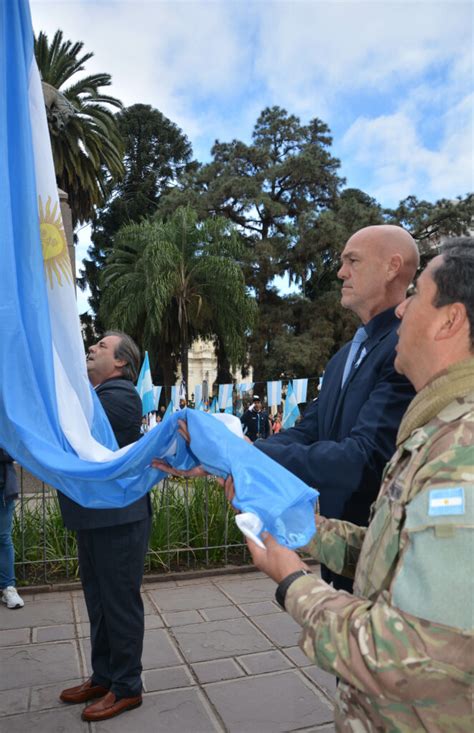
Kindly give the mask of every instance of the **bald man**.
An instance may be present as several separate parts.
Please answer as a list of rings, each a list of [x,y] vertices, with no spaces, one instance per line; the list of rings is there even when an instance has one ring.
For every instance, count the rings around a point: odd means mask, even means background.
[[[414,394],[413,388],[406,378],[395,371],[394,364],[398,322],[394,309],[405,299],[407,289],[414,277],[419,263],[418,248],[410,234],[397,225],[368,226],[350,237],[341,255],[341,267],[337,275],[342,281],[341,305],[355,313],[362,323],[353,340],[343,347],[328,363],[319,397],[306,410],[303,420],[297,426],[254,444],[262,451],[320,492],[320,512],[326,517],[341,519],[360,525],[367,525],[371,505],[377,495],[384,466],[394,452],[396,435],[402,417]],[[323,568],[323,578],[339,589],[352,590],[352,581]]]

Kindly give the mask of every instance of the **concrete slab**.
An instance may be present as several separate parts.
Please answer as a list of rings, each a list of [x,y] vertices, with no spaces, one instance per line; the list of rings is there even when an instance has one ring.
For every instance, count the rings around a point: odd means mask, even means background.
[[[278,612],[283,614],[283,611],[277,604],[270,601],[261,601],[261,602],[242,604],[240,606],[241,610],[248,616],[258,616],[263,615],[274,614]]]
[[[0,670],[8,670],[8,674],[1,674],[1,686],[4,690],[30,686],[80,677],[79,662],[74,642],[59,642],[57,643],[41,644],[0,649]]]
[[[91,647],[89,634],[80,640],[79,645],[81,657],[81,668],[85,669],[84,678],[85,678],[91,675],[92,671],[91,666]]]
[[[248,603],[271,600],[275,594],[276,585],[270,578],[252,578],[252,580],[247,580],[219,581],[218,586],[221,589],[237,604]]]
[[[298,641],[301,634],[301,628],[289,615],[281,613],[261,616],[256,616],[253,621],[270,639],[275,645],[284,647],[289,646],[294,646]]]
[[[181,626],[190,624],[203,622],[203,617],[195,610],[190,610],[188,611],[179,611],[175,612],[171,611],[163,614],[163,618],[165,622],[168,626]]]
[[[218,659],[245,653],[264,651],[272,647],[269,643],[246,618],[227,621],[206,622],[175,628],[174,635],[185,658],[191,662],[206,661],[210,659]]]
[[[329,704],[307,686],[297,671],[293,670],[283,673],[264,675],[208,685],[206,692],[223,720],[227,731],[231,733],[284,733],[332,721],[333,717]]]
[[[249,675],[258,674],[284,670],[292,667],[291,662],[280,652],[276,650],[237,657],[239,664],[246,670]]]
[[[223,729],[204,697],[197,689],[190,689],[184,690],[177,690],[160,693],[147,694],[141,707],[105,722],[92,724],[90,729],[95,733],[221,733]]]
[[[326,694],[332,698],[335,696],[337,688],[336,677],[330,674],[324,670],[314,665],[304,668],[304,674],[306,675],[320,687]]]
[[[159,589],[150,592],[150,596],[157,605],[160,611],[179,611],[195,609],[203,609],[213,607],[218,607],[230,604],[230,601],[214,585],[199,585],[182,588],[165,590]]]
[[[143,670],[175,666],[182,663],[182,659],[178,653],[177,649],[168,632],[164,629],[153,629],[145,631],[142,660]],[[87,672],[86,674],[90,675],[92,670],[90,664],[91,653],[90,638],[88,637],[80,640]]]
[[[25,609],[14,611],[0,608],[0,732],[21,733],[32,728],[37,733],[190,733],[260,733],[286,731],[305,733],[333,733],[331,700],[335,689],[335,678],[311,664],[296,644],[300,629],[273,601],[274,583],[261,574],[243,575],[190,580],[157,583],[155,588],[145,585],[146,627],[143,659],[145,692],[143,705],[138,709],[101,724],[85,724],[80,717],[83,706],[66,706],[57,699],[62,689],[80,683],[90,671],[90,644],[88,619],[82,592],[76,590],[27,597]],[[161,608],[169,626],[165,628]]]
[[[162,628],[145,631],[143,655],[142,657],[143,669],[153,669],[174,666],[181,664],[182,660],[168,632]]]
[[[236,663],[233,659],[223,659],[219,660],[214,660],[207,662],[196,663],[191,666],[200,683],[203,684],[231,679],[244,676],[244,672]]]
[[[299,646],[294,646],[292,647],[287,647],[282,650],[284,654],[292,660],[296,666],[301,667],[299,668],[310,666],[313,664],[305,654],[304,654]]]
[[[0,691],[0,716],[24,712],[28,711],[30,691],[29,688],[19,688],[17,689],[12,689],[4,691]],[[3,730],[1,722],[0,723],[0,730]]]
[[[143,674],[145,690],[148,692],[152,692],[176,688],[185,688],[195,684],[194,680],[187,667],[183,666],[173,667],[163,669],[156,669],[147,671]]]
[[[221,607],[203,609],[201,613],[204,618],[209,621],[222,620],[237,618],[243,616],[243,613],[236,607],[232,605]]]
[[[81,719],[81,714],[82,706],[64,707],[61,709],[54,709],[43,712],[30,712],[13,716],[9,716],[1,719],[2,731],[10,733],[22,733],[33,730],[38,733],[78,733],[85,733],[86,729],[86,725]]]
[[[76,624],[76,632],[78,637],[86,637],[90,636],[90,624],[87,622],[84,622]]]
[[[165,627],[163,621],[159,615],[155,614],[151,615],[145,615],[145,629],[150,629],[161,628]]]
[[[9,629],[44,626],[52,626],[57,624],[70,623],[74,621],[72,610],[72,601],[67,597],[63,602],[59,603],[55,602],[38,601],[34,603],[26,603],[24,607],[13,611],[3,606],[0,607],[0,628],[4,630]]]
[[[62,690],[68,688],[81,684],[84,680],[82,677],[69,680],[62,680],[54,684],[37,686],[31,689],[30,707],[30,711],[36,711],[48,709],[55,707],[63,709],[67,706],[59,700],[59,696]]]
[[[71,639],[75,638],[76,633],[75,624],[57,624],[59,625],[41,627],[33,629],[33,643],[41,642],[56,641]]]
[[[88,623],[89,621],[86,605],[84,599],[82,595],[74,598],[74,606],[76,611],[77,617],[80,622],[84,622]]]
[[[21,644],[26,644],[30,642],[31,638],[31,628],[20,628],[18,629],[10,629],[5,631],[1,630],[0,633],[0,647],[16,645]]]

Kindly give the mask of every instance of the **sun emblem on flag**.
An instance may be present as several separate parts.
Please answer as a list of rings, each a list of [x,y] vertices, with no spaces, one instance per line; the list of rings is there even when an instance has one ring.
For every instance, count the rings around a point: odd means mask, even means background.
[[[40,234],[41,238],[44,264],[45,270],[48,276],[50,287],[53,288],[53,276],[55,276],[59,285],[63,286],[62,277],[72,283],[72,274],[65,233],[58,202],[55,202],[52,209],[52,200],[49,195],[45,208],[41,197],[39,197]]]

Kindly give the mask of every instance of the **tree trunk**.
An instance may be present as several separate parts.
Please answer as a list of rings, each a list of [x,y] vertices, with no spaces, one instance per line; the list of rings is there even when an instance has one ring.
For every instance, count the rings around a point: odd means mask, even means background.
[[[188,398],[188,351],[189,347],[186,329],[183,329],[181,337],[181,351],[180,358],[181,362],[182,378],[184,382],[186,395],[186,401]]]

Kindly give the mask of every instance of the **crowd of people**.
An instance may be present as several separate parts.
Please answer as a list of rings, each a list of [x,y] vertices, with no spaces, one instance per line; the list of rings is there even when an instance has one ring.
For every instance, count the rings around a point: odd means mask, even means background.
[[[276,601],[302,626],[301,647],[311,660],[337,677],[336,722],[337,731],[472,731],[473,633],[474,474],[474,251],[471,239],[453,239],[419,276],[412,297],[406,295],[420,265],[417,244],[402,227],[385,225],[365,227],[348,239],[341,256],[342,306],[357,314],[361,324],[355,335],[329,362],[318,398],[309,404],[300,423],[283,432],[281,414],[271,417],[256,394],[241,419],[244,435],[254,446],[320,492],[317,532],[307,546],[293,552],[264,534],[265,549],[247,540],[254,564],[276,582]],[[85,509],[60,494],[61,511],[67,528],[77,530],[80,572],[90,621],[92,677],[59,695],[68,704],[90,702],[81,715],[87,721],[103,721],[142,704],[141,663],[144,623],[140,588],[151,520],[148,495],[122,510]],[[120,332],[109,332],[89,350],[88,373],[121,447],[136,440],[143,430],[140,399],[133,385],[138,372],[139,350],[130,338]],[[4,599],[15,585],[11,570],[0,565]],[[153,465],[174,474],[195,475],[202,467],[183,473],[158,460]],[[235,492],[232,476],[222,481],[227,498],[232,502]],[[308,553],[322,565],[321,578],[304,560]],[[4,479],[0,517],[3,525],[8,498]]]
[[[247,409],[245,410],[240,419],[242,424],[243,433],[253,442],[258,439],[264,439],[283,430],[283,416],[281,410],[272,415],[264,408],[263,403],[259,395],[254,394]],[[155,427],[164,419],[166,412],[166,408],[162,405],[159,410],[153,411],[142,417],[141,428],[140,430],[141,434],[145,434]],[[191,399],[188,401],[184,398],[180,398],[178,410],[181,410],[187,407],[195,410],[194,395],[191,395]],[[210,412],[210,402],[206,401],[203,405],[203,412]],[[219,410],[219,412],[224,412],[224,410]]]

